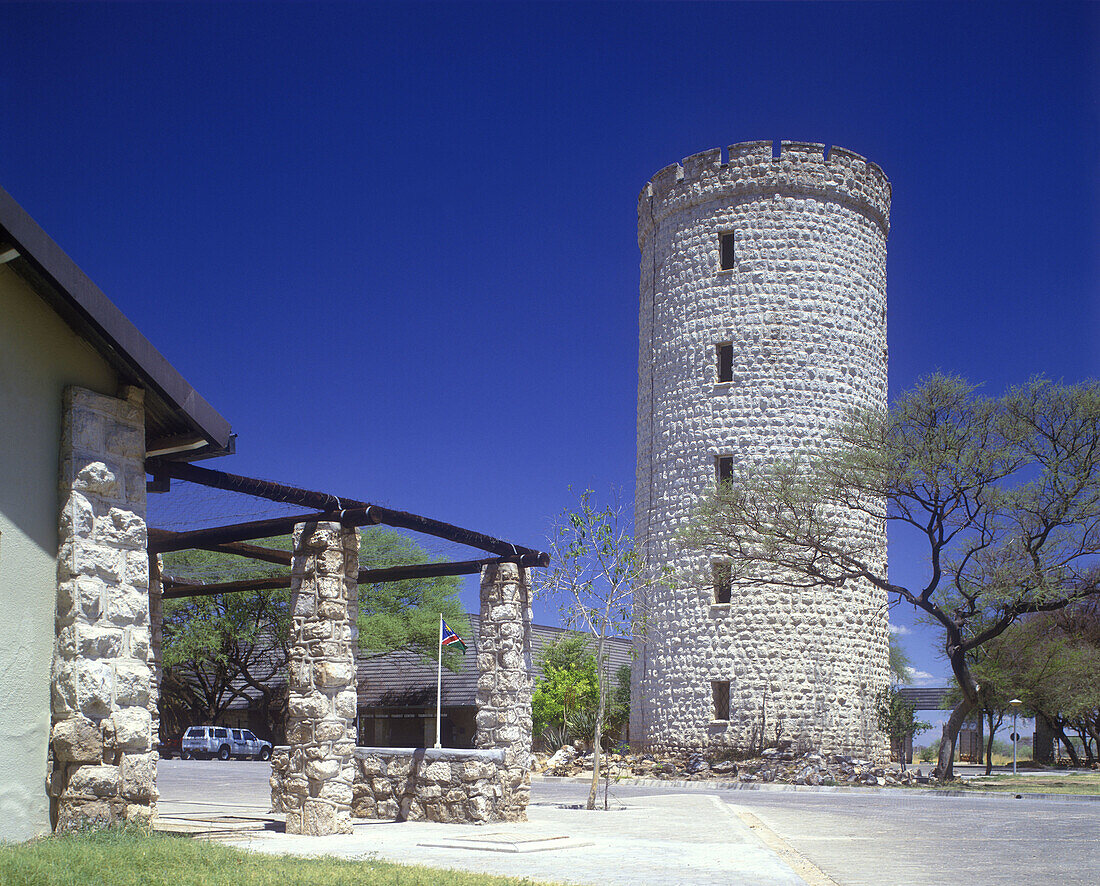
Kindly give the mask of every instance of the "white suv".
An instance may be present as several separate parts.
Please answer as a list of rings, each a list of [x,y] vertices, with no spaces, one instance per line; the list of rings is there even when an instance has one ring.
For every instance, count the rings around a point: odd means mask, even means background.
[[[271,756],[272,744],[257,738],[250,730],[210,726],[192,726],[183,735],[181,742],[181,755],[183,759],[217,757],[222,760],[227,760],[232,756],[266,760]]]

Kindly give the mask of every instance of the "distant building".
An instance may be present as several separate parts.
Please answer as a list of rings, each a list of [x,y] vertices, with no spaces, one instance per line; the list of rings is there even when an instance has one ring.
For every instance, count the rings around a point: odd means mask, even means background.
[[[437,669],[415,653],[398,651],[380,655],[360,655],[357,664],[357,687],[359,702],[358,742],[360,746],[393,747],[419,747],[435,745],[435,730]],[[442,680],[443,711],[441,725],[441,742],[445,747],[471,748],[476,731],[475,717],[478,674],[476,662],[480,623],[480,615],[468,614],[470,632],[463,638],[468,648],[462,660],[462,669],[456,673],[444,669]],[[620,667],[631,664],[631,645],[628,639],[613,638],[608,641],[608,669],[613,678]],[[536,665],[543,649],[569,631],[544,625],[532,625],[532,657]],[[250,716],[249,704],[242,700],[231,706],[221,725],[264,728]],[[268,685],[280,685],[285,675]]]

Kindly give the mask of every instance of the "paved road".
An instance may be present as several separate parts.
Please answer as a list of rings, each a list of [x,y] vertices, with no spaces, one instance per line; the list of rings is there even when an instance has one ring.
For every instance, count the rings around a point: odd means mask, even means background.
[[[157,784],[161,797],[158,807],[162,814],[188,814],[206,811],[215,814],[223,810],[246,809],[250,812],[266,813],[270,806],[270,762],[254,761],[211,761],[163,759],[158,762]]]
[[[1100,884],[1100,801],[1016,799],[1009,795],[968,798],[902,791],[883,793],[864,791],[848,793],[772,792],[737,790],[717,793],[728,806],[754,814],[773,832],[842,886],[940,886],[944,884],[972,884],[976,886],[1018,886],[1022,882],[1091,885]],[[567,802],[584,793],[584,786],[563,783],[541,783],[532,794],[535,802]],[[613,793],[622,802],[654,792],[667,793],[669,788],[618,786]]]
[[[1013,799],[1009,796],[962,798],[903,791],[814,793],[806,792],[722,791],[666,786],[615,786],[611,803],[621,811],[597,817],[569,807],[583,802],[588,790],[584,783],[534,781],[528,832],[566,834],[594,845],[567,851],[508,855],[451,848],[425,848],[418,844],[465,832],[460,825],[357,823],[355,838],[288,838],[280,834],[244,840],[242,844],[264,851],[325,852],[358,858],[373,853],[401,860],[578,883],[767,884],[801,883],[794,870],[812,884],[896,886],[1017,886],[1022,882],[1080,886],[1100,884],[1100,801]],[[267,811],[269,763],[172,760],[160,763],[161,816],[217,816],[236,811],[261,816]]]

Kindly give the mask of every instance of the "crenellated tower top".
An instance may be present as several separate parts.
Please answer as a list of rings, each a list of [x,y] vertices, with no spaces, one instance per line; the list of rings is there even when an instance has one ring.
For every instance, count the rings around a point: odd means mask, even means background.
[[[770,140],[733,144],[727,149],[716,148],[692,155],[659,171],[640,191],[638,206],[640,248],[653,227],[669,214],[718,199],[728,201],[765,195],[807,197],[844,204],[874,220],[888,235],[891,187],[886,175],[878,165],[847,149],[806,142],[781,141],[778,152]]]

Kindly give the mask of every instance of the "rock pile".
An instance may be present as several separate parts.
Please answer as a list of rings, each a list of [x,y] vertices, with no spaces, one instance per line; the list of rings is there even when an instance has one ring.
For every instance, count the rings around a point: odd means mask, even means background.
[[[701,753],[667,754],[619,754],[612,752],[607,755],[612,779],[647,778],[680,781],[735,781],[741,783],[778,783],[821,786],[906,786],[935,783],[934,777],[923,775],[919,768],[902,771],[897,765],[886,766],[844,755],[769,749],[759,756],[742,760],[708,758]],[[551,755],[537,754],[533,757],[535,771],[547,776],[582,776],[591,773],[592,755],[571,746],[565,746]]]

